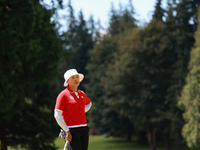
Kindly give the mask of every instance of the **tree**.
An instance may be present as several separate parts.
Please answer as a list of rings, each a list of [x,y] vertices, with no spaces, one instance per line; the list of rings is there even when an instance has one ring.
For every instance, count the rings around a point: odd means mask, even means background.
[[[200,146],[199,144],[200,140],[200,135],[199,133],[200,129],[199,125],[200,121],[199,116],[200,118],[200,112],[199,108],[200,104],[200,92],[199,94],[200,86],[200,67],[199,69],[200,63],[200,14],[200,10],[199,8],[198,15],[198,27],[196,32],[195,33],[195,42],[194,46],[191,51],[190,59],[188,67],[189,72],[186,78],[186,83],[183,88],[180,99],[179,99],[178,103],[180,108],[184,111],[183,116],[185,123],[183,128],[182,131],[183,136],[186,140],[188,147],[193,148],[199,148]]]
[[[155,7],[155,11],[153,17],[154,18],[158,20],[163,21],[164,12],[165,12],[163,8],[162,9],[161,4],[162,0],[157,0],[156,6]]]
[[[29,1],[17,0],[9,1],[5,0],[0,2],[0,11],[1,15],[0,20],[0,38],[3,39],[0,43],[1,50],[0,51],[0,75],[1,79],[0,84],[0,88],[2,93],[0,97],[0,105],[3,106],[0,110],[0,131],[1,149],[6,150],[8,145],[16,146],[16,145],[20,144],[28,148],[29,150],[34,149],[55,149],[53,143],[55,135],[55,125],[55,121],[52,116],[53,103],[52,98],[55,99],[56,88],[54,87],[55,79],[57,75],[57,68],[62,51],[59,39],[55,30],[55,24],[49,22],[52,15],[51,11],[46,9],[40,5],[39,1]]]
[[[121,34],[128,31],[130,29],[137,27],[136,22],[138,21],[136,20],[134,14],[135,16],[134,6],[133,8],[132,2],[133,1],[129,0],[129,5],[123,9],[122,7],[121,10],[115,10],[113,4],[112,5],[110,15],[110,21],[109,25],[110,23],[108,30],[111,36],[115,36],[119,34]]]
[[[135,129],[138,133],[147,132],[148,134],[151,149],[156,149],[156,129],[158,132],[164,119],[161,116],[160,111],[165,111],[164,105],[166,101],[165,97],[169,84],[170,76],[172,72],[170,66],[173,62],[171,55],[172,49],[168,49],[168,47],[171,43],[170,39],[168,39],[166,32],[166,26],[160,21],[154,18],[149,25],[143,29],[140,29],[137,34],[133,31],[126,34],[126,36],[122,36],[120,43],[119,49],[119,53],[115,54],[116,58],[117,58],[113,66],[111,67],[105,87],[107,87],[105,91],[109,91],[108,92],[109,97],[107,98],[110,105],[115,108],[117,112],[124,116],[128,117],[132,121]],[[112,89],[108,90],[109,87],[113,87]]]
[[[75,49],[76,47],[76,53],[74,59],[74,63],[73,63],[75,68],[77,68],[77,70],[85,75],[87,74],[86,70],[85,68],[88,61],[89,60],[88,51],[93,48],[94,43],[92,37],[93,36],[92,33],[89,33],[89,29],[87,27],[86,21],[85,21],[82,13],[80,10],[79,17],[79,24],[77,25],[76,36],[76,41],[77,43]],[[84,82],[87,80],[83,81]]]
[[[117,38],[119,50],[114,53],[114,62],[108,65],[108,70],[106,70],[106,75],[104,80],[105,102],[110,108],[110,109],[114,110],[117,115],[119,119],[117,120],[119,127],[115,128],[115,132],[119,132],[119,135],[124,136],[130,141],[133,133],[136,132],[136,134],[139,133],[138,130],[133,128],[137,126],[136,119],[136,117],[138,113],[137,107],[135,106],[138,96],[138,89],[136,88],[137,82],[137,77],[135,70],[137,59],[134,54],[140,42],[138,37],[139,37],[138,31],[133,29],[124,35],[125,34],[122,34]],[[140,127],[143,126],[140,123]]]
[[[168,88],[166,96],[167,103],[166,103],[168,110],[166,114],[165,112],[165,115],[171,118],[171,124],[169,127],[169,132],[167,133],[172,133],[169,137],[171,138],[170,139],[174,141],[178,141],[182,140],[181,131],[181,129],[183,125],[182,111],[177,106],[178,97],[181,95],[182,88],[184,85],[184,80],[186,76],[188,71],[187,67],[189,59],[190,51],[194,43],[194,37],[193,39],[194,32],[196,29],[196,14],[197,6],[199,5],[199,1],[180,0],[179,2],[172,1],[172,3],[168,3],[169,8],[166,12],[166,21],[165,23],[167,27],[166,30],[168,30],[167,33],[169,38],[172,42],[171,47],[173,53],[174,63],[173,63],[171,68],[173,72],[171,76],[170,85]]]
[[[89,79],[89,83],[85,86],[90,98],[95,100],[93,103],[93,108],[91,111],[89,118],[93,127],[97,127],[103,133],[107,133],[113,136],[119,135],[118,136],[122,133],[122,130],[125,131],[125,135],[129,134],[128,136],[128,140],[132,139],[131,138],[130,125],[132,129],[131,121],[125,116],[120,116],[120,114],[108,104],[108,94],[104,87],[107,85],[107,68],[111,67],[115,60],[115,54],[118,53],[118,40],[120,34],[124,34],[127,32],[132,30],[132,28],[136,27],[133,8],[131,3],[130,7],[120,11],[114,10],[113,5],[111,11],[110,26],[108,29],[109,33],[104,36],[95,46],[93,50],[91,50],[89,54],[90,58],[87,68],[88,73],[87,78]],[[125,120],[126,124],[122,124]],[[97,116],[99,117],[94,117],[93,115]]]
[[[117,52],[118,46],[115,39],[111,38],[108,36],[104,36],[103,40],[98,44],[95,45],[93,49],[89,51],[90,60],[89,61],[86,68],[88,73],[86,76],[89,82],[85,85],[86,90],[88,94],[88,97],[93,100],[93,108],[89,113],[89,123],[92,128],[97,128],[99,129],[101,133],[109,133],[109,131],[113,133],[113,131],[111,131],[111,127],[113,124],[114,119],[109,116],[111,115],[116,117],[114,118],[117,118],[115,113],[105,104],[105,99],[104,101],[105,93],[103,88],[104,86],[104,79],[105,75],[108,65],[109,64],[113,62],[113,55],[116,50]],[[107,120],[109,117],[109,121]]]
[[[119,32],[120,20],[120,16],[114,8],[113,2],[112,4],[111,10],[110,21],[109,25],[110,23],[110,25],[108,29],[109,33],[114,36],[115,35],[119,34],[120,30]]]
[[[85,76],[87,73],[86,69],[85,69],[87,62],[89,59],[88,53],[89,49],[92,49],[94,44],[93,37],[94,26],[90,24],[91,29],[89,28],[87,23],[84,18],[82,11],[79,12],[78,20],[74,15],[74,11],[70,0],[69,1],[68,6],[70,14],[69,13],[68,22],[67,31],[63,33],[63,35],[62,36],[65,42],[64,45],[65,50],[67,50],[64,52],[68,54],[72,57],[68,60],[64,60],[67,61],[68,61],[68,66],[64,66],[66,71],[66,67],[69,68],[76,68],[78,72],[82,72]],[[83,84],[81,84],[80,87],[80,89],[84,90],[84,89],[83,85],[87,82],[87,80],[83,80]]]
[[[175,8],[171,9],[170,8],[171,14],[172,15],[168,15],[167,22],[168,30],[171,31],[171,37],[173,38],[174,42],[173,46],[174,48],[176,60],[172,66],[174,70],[174,74],[173,72],[170,88],[169,86],[167,97],[172,100],[173,98],[173,101],[177,101],[177,96],[180,96],[181,91],[184,84],[184,80],[188,72],[187,67],[189,59],[190,50],[194,43],[194,39],[193,36],[196,29],[196,16],[197,8],[199,4],[199,1],[196,1],[182,0],[178,3],[172,4],[171,6]]]

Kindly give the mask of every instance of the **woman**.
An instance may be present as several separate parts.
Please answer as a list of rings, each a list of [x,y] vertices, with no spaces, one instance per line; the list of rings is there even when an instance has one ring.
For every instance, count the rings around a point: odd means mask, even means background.
[[[70,144],[73,150],[87,150],[88,146],[89,136],[89,128],[87,125],[87,121],[85,113],[86,112],[90,109],[92,104],[90,100],[83,91],[79,90],[78,87],[80,83],[83,79],[84,75],[77,72],[76,69],[69,69],[69,70],[65,72],[64,77],[65,81],[63,86],[68,87],[60,93],[57,98],[54,112],[54,116],[56,120],[59,125],[66,133],[66,139]]]

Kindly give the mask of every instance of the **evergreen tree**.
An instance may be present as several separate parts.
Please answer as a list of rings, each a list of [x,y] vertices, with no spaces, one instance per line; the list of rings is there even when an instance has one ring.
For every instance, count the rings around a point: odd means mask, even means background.
[[[113,36],[119,34],[120,30],[119,32],[120,20],[120,16],[116,10],[115,11],[114,4],[112,3],[111,11],[110,14],[111,12],[110,19],[110,24],[109,22],[110,26],[109,24],[110,27],[108,29],[109,33]]]
[[[79,19],[79,24],[77,25],[76,34],[76,39],[77,45],[75,46],[76,50],[76,53],[74,59],[74,63],[73,63],[75,68],[77,68],[77,70],[85,75],[87,74],[87,73],[85,69],[88,59],[89,59],[88,54],[88,50],[93,48],[93,44],[92,33],[89,33],[89,29],[88,28],[85,20],[84,19],[82,12],[80,10],[78,21]]]
[[[65,64],[68,64],[68,66],[65,66],[65,70],[68,68],[76,68],[78,72],[82,72],[85,76],[87,73],[85,68],[88,60],[89,60],[88,54],[88,50],[93,48],[94,42],[92,36],[93,38],[93,34],[94,26],[91,26],[91,31],[88,27],[88,25],[84,18],[82,11],[79,12],[79,15],[77,20],[74,15],[74,11],[70,0],[68,6],[70,14],[68,20],[68,24],[67,31],[63,33],[63,38],[65,42],[66,55],[67,54],[69,54],[71,57],[69,62]],[[83,85],[87,82],[87,80],[83,80],[83,84],[81,84],[80,87],[80,89],[84,90],[84,89]]]
[[[138,70],[137,72],[140,76],[139,77],[140,100],[142,103],[142,114],[145,119],[145,123],[147,127],[148,139],[151,149],[156,149],[156,135],[159,134],[163,135],[168,134],[169,130],[168,129],[169,119],[160,112],[165,112],[168,110],[166,104],[167,102],[165,98],[168,89],[170,85],[169,82],[171,80],[171,76],[173,72],[170,66],[174,63],[174,58],[170,56],[173,54],[173,49],[169,48],[172,43],[171,39],[169,39],[166,28],[165,24],[161,21],[156,19],[153,19],[148,26],[140,31],[141,36],[142,44],[141,50],[137,52],[139,56]],[[165,139],[168,140],[170,139]],[[169,141],[164,141],[167,142]]]
[[[145,131],[148,132],[149,141],[152,150],[156,148],[155,134],[157,133],[155,131],[164,125],[164,118],[162,118],[160,112],[162,111],[166,111],[164,106],[166,101],[165,97],[169,83],[171,73],[171,65],[173,62],[173,58],[171,58],[171,51],[169,51],[168,46],[172,44],[166,33],[166,28],[164,24],[156,19],[153,19],[149,25],[145,28],[140,30],[137,34],[131,32],[125,36],[122,36],[121,44],[119,48],[119,53],[115,54],[117,59],[116,59],[115,64],[111,69],[107,78],[105,86],[109,96],[107,100],[110,106],[114,107],[119,114],[127,117],[134,122],[134,126],[137,134],[139,134]],[[112,89],[108,90],[110,86]]]
[[[167,18],[167,25],[171,35],[174,41],[173,47],[174,47],[176,62],[173,65],[174,73],[173,73],[170,87],[168,90],[168,98],[174,101],[176,103],[177,99],[178,94],[180,96],[181,91],[184,84],[184,80],[188,72],[187,67],[189,59],[189,55],[191,48],[194,44],[194,40],[193,36],[196,29],[196,11],[198,6],[200,2],[196,1],[183,0],[178,3],[175,3],[175,7],[172,11],[172,15],[168,15],[171,19]],[[174,4],[171,5],[174,6]]]
[[[133,27],[137,27],[136,25],[137,19],[136,21],[134,14],[135,16],[134,6],[133,8],[132,1],[130,0],[129,3],[128,7],[122,8],[120,9],[122,10],[116,10],[114,9],[114,5],[112,4],[111,10],[110,21],[108,30],[111,36],[115,36],[122,33],[126,32],[130,29],[135,28]]]
[[[185,124],[182,131],[183,136],[186,140],[187,144],[190,148],[199,148],[200,146],[199,144],[200,140],[200,135],[199,133],[200,129],[199,125],[200,121],[199,115],[200,117],[200,109],[199,111],[200,103],[200,92],[199,94],[200,86],[200,39],[200,10],[199,8],[198,17],[198,27],[196,32],[195,33],[195,44],[191,51],[189,64],[188,67],[189,72],[186,78],[186,83],[182,91],[181,96],[178,102],[179,106],[183,109],[184,113],[183,112],[183,117],[185,121]]]
[[[110,134],[115,133],[114,132],[112,128],[117,125],[119,125],[115,122],[117,121],[117,117],[116,113],[107,106],[105,102],[105,93],[103,88],[105,83],[104,84],[104,80],[109,63],[110,65],[113,61],[113,53],[118,50],[117,49],[118,47],[115,39],[108,36],[104,36],[103,41],[102,39],[101,43],[95,45],[94,49],[89,51],[90,60],[86,67],[88,72],[86,76],[89,82],[87,83],[85,87],[89,97],[93,100],[93,108],[89,113],[89,123],[92,128],[98,128],[98,131],[102,133],[108,133]],[[111,126],[114,125],[113,127]]]
[[[139,37],[137,30],[133,31],[125,34],[120,35],[117,39],[119,44],[119,50],[114,53],[114,62],[111,64],[109,64],[109,68],[106,72],[106,75],[104,83],[105,99],[106,99],[105,103],[117,114],[119,119],[117,120],[118,122],[119,127],[115,128],[115,132],[120,132],[118,133],[122,136],[126,136],[128,140],[131,140],[132,134],[134,133],[133,129],[134,125],[137,126],[136,119],[136,115],[138,114],[137,109],[135,105],[138,97],[138,90],[135,85],[137,84],[137,75],[133,75],[136,73],[134,67],[138,67],[136,65],[137,59],[134,54],[135,50],[138,46],[140,42],[138,37]],[[136,128],[136,133],[139,133],[137,129]],[[140,127],[142,126],[140,123]]]
[[[120,18],[120,23],[119,30],[120,28],[120,33],[126,32],[130,29],[137,27],[136,23],[137,21],[135,18],[135,12],[134,8],[132,4],[132,0],[129,0],[129,4],[128,7],[127,7],[119,14],[121,15]]]
[[[164,11],[164,10],[161,6],[161,4],[162,0],[157,0],[156,6],[155,7],[155,11],[153,17],[154,18],[158,20],[163,21]]]
[[[50,19],[52,15],[51,11],[46,9],[40,5],[39,1],[31,1],[15,0],[9,1],[5,0],[0,2],[0,11],[1,15],[0,20],[0,39],[1,37],[0,45],[1,49],[0,52],[0,75],[1,79],[0,84],[1,91],[0,100],[1,109],[0,110],[0,130],[1,150],[7,150],[7,145],[11,145],[15,146],[19,144],[23,145],[24,147],[28,147],[29,150],[34,149],[55,149],[53,144],[55,135],[55,121],[52,115],[53,106],[55,101],[51,100],[56,98],[55,94],[56,90],[54,86],[55,78],[57,74],[57,67],[61,53],[60,41],[58,39],[56,31],[54,29],[55,25],[50,23]]]
[[[107,68],[109,68],[114,61],[114,57],[118,50],[118,35],[129,31],[136,27],[135,20],[133,16],[134,13],[132,5],[124,10],[120,11],[115,10],[113,6],[111,12],[112,13],[110,21],[109,33],[106,35],[96,44],[94,49],[90,53],[90,61],[87,66],[89,83],[85,86],[90,97],[95,100],[93,103],[93,108],[91,111],[89,118],[93,127],[98,127],[101,132],[105,132],[111,135],[116,135],[116,133],[121,134],[123,129],[127,131],[125,131],[126,136],[129,131],[128,139],[130,140],[130,136],[132,132],[129,132],[130,126],[132,127],[131,121],[125,116],[121,116],[116,110],[109,106],[107,102],[108,98],[107,97],[107,93],[104,88],[107,84]],[[127,124],[123,124],[124,120]],[[97,116],[99,117],[94,117],[93,115]],[[127,128],[123,128],[127,125]]]
[[[193,35],[196,28],[196,14],[197,6],[199,5],[199,1],[179,0],[181,1],[172,1],[172,3],[168,3],[169,8],[166,12],[167,14],[166,21],[165,23],[167,27],[167,33],[169,38],[172,42],[171,46],[169,46],[172,50],[173,48],[172,56],[175,60],[171,68],[173,72],[168,90],[166,97],[167,102],[166,104],[168,109],[168,113],[166,113],[166,116],[171,116],[171,125],[169,126],[170,132],[170,138],[177,141],[177,140],[181,140],[181,134],[180,136],[182,126],[183,126],[182,112],[177,106],[177,97],[179,97],[181,93],[181,91],[185,81],[184,80],[186,76],[188,71],[187,67],[191,48],[194,43],[194,40]]]

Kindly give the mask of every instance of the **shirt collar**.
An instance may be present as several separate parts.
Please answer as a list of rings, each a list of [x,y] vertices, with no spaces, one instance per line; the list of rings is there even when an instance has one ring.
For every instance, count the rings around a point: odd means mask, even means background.
[[[70,93],[76,93],[70,89],[68,85],[67,88]],[[79,93],[79,89],[77,89],[78,94]]]

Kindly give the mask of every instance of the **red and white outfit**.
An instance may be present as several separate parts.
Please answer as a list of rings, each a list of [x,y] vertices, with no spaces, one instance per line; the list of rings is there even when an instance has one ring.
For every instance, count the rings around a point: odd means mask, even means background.
[[[92,104],[90,100],[83,91],[79,90],[76,92],[73,91],[68,87],[60,93],[57,98],[56,102],[54,115],[58,123],[63,130],[68,131],[70,127],[71,128],[74,128],[87,126],[87,121],[85,113],[86,112],[89,110]]]

